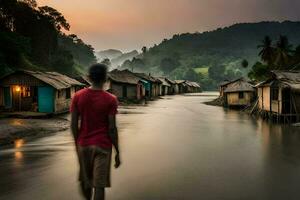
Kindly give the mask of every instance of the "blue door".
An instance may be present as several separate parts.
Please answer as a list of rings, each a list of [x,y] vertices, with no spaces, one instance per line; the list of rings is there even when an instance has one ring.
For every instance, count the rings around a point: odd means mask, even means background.
[[[10,87],[4,87],[4,102],[5,108],[11,108],[12,106],[12,99]]]
[[[54,89],[52,87],[46,86],[44,87],[38,87],[38,111],[41,112],[46,113],[50,113],[54,112]]]

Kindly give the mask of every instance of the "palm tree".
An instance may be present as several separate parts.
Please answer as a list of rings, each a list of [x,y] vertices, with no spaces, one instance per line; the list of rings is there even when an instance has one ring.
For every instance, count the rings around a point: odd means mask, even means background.
[[[276,58],[275,62],[279,69],[282,69],[287,68],[290,63],[291,59],[291,54],[290,54],[292,51],[292,46],[289,42],[287,37],[281,35],[276,45]]]
[[[241,64],[243,68],[247,68],[249,64],[247,60],[245,58],[241,63]]]
[[[262,50],[259,52],[259,56],[260,56],[262,61],[268,64],[269,68],[270,67],[273,65],[275,56],[275,49],[272,45],[272,41],[270,37],[268,36],[264,36],[266,37],[262,40],[262,44],[257,46],[259,47],[258,48]]]

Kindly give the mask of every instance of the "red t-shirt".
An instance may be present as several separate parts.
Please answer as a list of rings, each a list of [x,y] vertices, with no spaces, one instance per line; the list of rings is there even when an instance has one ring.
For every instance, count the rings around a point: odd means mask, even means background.
[[[108,132],[109,127],[108,118],[109,115],[117,115],[118,102],[117,98],[111,94],[105,91],[99,90],[94,90],[87,88],[79,91],[73,97],[71,106],[70,111],[72,112],[76,109],[80,116],[81,122],[77,144],[81,146],[88,146],[95,145],[104,148],[112,148],[112,143],[109,137]]]

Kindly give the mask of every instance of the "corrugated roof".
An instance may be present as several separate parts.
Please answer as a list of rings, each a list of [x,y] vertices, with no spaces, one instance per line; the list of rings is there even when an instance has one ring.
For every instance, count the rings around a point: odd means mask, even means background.
[[[10,74],[11,75],[15,73],[22,73],[27,74],[34,77],[47,84],[59,90],[62,89],[69,88],[69,87],[78,85],[79,86],[83,86],[85,85],[76,80],[65,75],[55,72],[49,72],[35,71],[23,70],[19,70],[15,72]]]
[[[248,82],[243,79],[241,79],[228,85],[226,89],[224,91],[225,93],[234,92],[247,92],[245,91],[253,92],[255,91],[254,86]]]
[[[138,77],[133,73],[128,70],[118,70],[116,69],[108,73],[108,78],[116,82],[122,83],[135,84],[135,85],[138,84],[139,81],[141,81],[141,78]]]

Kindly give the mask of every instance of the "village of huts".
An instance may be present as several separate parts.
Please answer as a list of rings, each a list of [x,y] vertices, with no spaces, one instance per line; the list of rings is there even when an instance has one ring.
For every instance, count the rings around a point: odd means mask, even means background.
[[[35,113],[56,114],[66,112],[68,112],[72,97],[78,90],[90,86],[90,82],[86,76],[75,77],[71,77],[55,72],[29,71],[23,70],[19,70],[0,78],[0,111],[7,113],[27,113],[25,112]],[[118,97],[120,102],[132,102],[136,103],[140,102],[144,102],[148,100],[154,100],[160,96],[186,93],[201,92],[201,87],[198,83],[185,80],[171,80],[165,77],[155,77],[149,74],[141,73],[134,73],[128,70],[120,70],[116,69],[109,72],[106,84],[104,89]]]
[[[231,81],[225,81],[219,85],[219,98],[213,101],[207,103],[213,105],[221,105],[230,108],[237,108],[248,111],[252,114],[257,114],[262,117],[276,122],[291,123],[300,122],[300,71],[272,71],[270,78],[262,82],[256,84],[243,78],[236,79]]]

